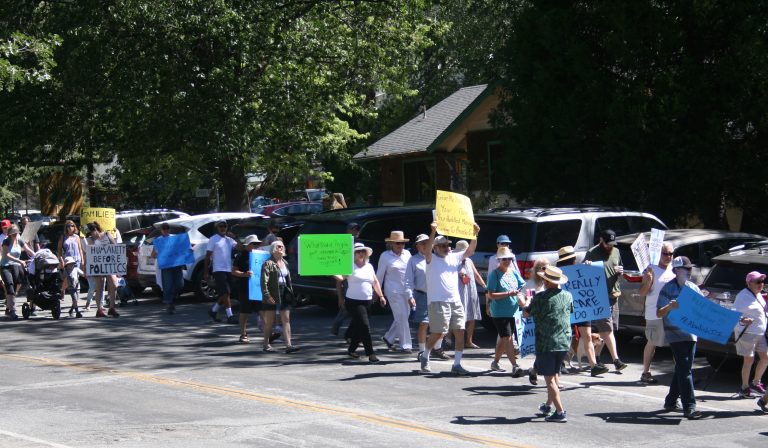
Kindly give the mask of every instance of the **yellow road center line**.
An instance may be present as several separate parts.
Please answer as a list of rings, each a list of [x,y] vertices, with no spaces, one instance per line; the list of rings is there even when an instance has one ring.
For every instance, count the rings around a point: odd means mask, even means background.
[[[1,358],[37,364],[63,367],[86,372],[108,374],[132,379],[137,381],[193,390],[210,394],[222,394],[239,398],[276,406],[295,408],[311,412],[341,416],[355,420],[374,423],[396,429],[419,433],[425,435],[449,440],[470,442],[493,447],[518,448],[529,448],[529,445],[448,431],[426,427],[420,424],[407,421],[394,419],[376,414],[351,410],[315,403],[302,401],[280,396],[270,395],[193,381],[163,377],[134,371],[121,370],[90,364],[78,363],[48,358],[6,353],[0,353]]]

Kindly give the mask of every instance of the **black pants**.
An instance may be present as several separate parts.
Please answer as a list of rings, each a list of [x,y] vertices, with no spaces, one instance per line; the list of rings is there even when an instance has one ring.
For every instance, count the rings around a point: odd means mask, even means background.
[[[372,300],[356,300],[345,297],[345,307],[351,318],[351,323],[348,331],[350,336],[350,341],[349,352],[354,352],[358,347],[361,342],[365,349],[365,353],[368,357],[373,354],[373,349],[370,331],[369,316]]]

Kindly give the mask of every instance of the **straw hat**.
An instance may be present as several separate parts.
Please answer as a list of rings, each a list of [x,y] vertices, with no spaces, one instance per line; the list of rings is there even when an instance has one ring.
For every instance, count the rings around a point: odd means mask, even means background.
[[[366,247],[363,243],[355,243],[354,246],[354,252],[362,251],[366,251],[367,255],[368,258],[372,255],[373,251],[370,247]]]
[[[562,273],[561,269],[553,266],[547,266],[545,272],[537,272],[538,276],[547,281],[556,284],[563,284],[568,282],[568,278],[564,275]]]
[[[404,232],[402,231],[391,231],[390,237],[385,239],[385,242],[408,242],[411,240],[404,238]]]
[[[576,257],[575,249],[571,246],[567,246],[560,248],[558,251],[558,258],[557,263]]]
[[[497,250],[496,258],[499,260],[504,259],[513,259],[514,255],[512,251],[507,247],[502,247]]]

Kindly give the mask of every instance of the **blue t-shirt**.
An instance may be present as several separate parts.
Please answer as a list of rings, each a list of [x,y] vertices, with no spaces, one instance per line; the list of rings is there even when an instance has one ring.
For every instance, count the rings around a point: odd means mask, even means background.
[[[697,336],[689,333],[671,324],[667,315],[663,319],[666,341],[670,343],[674,342],[697,341]],[[669,304],[671,300],[675,300],[680,294],[683,288],[678,283],[675,278],[664,285],[659,294],[656,306],[657,310]],[[701,293],[698,287],[689,281],[683,286],[688,286],[696,292]]]
[[[525,285],[525,281],[515,270],[510,268],[505,274],[498,269],[493,270],[488,276],[487,281],[487,291],[496,293],[503,292],[508,292],[516,289],[521,290]],[[512,296],[494,300],[485,300],[490,303],[491,311],[493,317],[513,317],[519,308],[516,297]]]

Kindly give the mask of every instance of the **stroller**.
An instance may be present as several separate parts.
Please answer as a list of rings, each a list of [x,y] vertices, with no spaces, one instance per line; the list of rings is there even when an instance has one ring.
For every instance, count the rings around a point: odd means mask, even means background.
[[[30,288],[27,294],[28,302],[22,305],[22,315],[24,319],[28,319],[32,313],[34,306],[51,311],[53,319],[59,319],[61,312],[61,300],[63,299],[61,291],[62,283],[63,282],[59,272],[59,260],[49,249],[44,249],[37,252],[29,266],[29,274]]]

